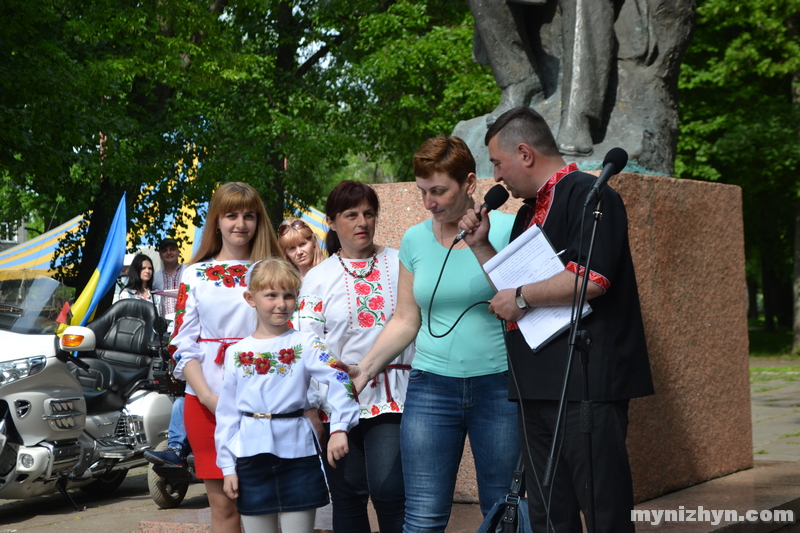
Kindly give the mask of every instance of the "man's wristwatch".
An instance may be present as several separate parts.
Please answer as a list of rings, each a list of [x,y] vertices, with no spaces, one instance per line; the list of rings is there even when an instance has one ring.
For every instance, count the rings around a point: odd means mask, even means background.
[[[517,306],[522,310],[526,310],[530,307],[526,301],[522,293],[522,285],[516,289],[515,301]]]

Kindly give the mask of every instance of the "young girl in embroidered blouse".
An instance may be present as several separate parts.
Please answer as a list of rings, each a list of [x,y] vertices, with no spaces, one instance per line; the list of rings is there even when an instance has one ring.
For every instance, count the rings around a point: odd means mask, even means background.
[[[248,290],[243,294],[246,302],[257,310],[258,323],[254,333],[227,349],[219,398],[215,436],[217,451],[217,463],[224,475],[224,491],[236,504],[246,533],[261,532],[277,533],[279,518],[282,532],[291,533],[313,533],[316,508],[328,504],[328,494],[321,462],[317,454],[312,423],[302,414],[308,407],[307,392],[311,377],[329,385],[328,400],[332,407],[331,434],[327,448],[327,461],[333,467],[348,451],[347,432],[358,423],[359,407],[352,393],[352,385],[345,373],[333,366],[335,359],[315,334],[291,329],[287,323],[295,307],[300,281],[297,271],[285,260],[270,257],[253,265],[248,273]]]
[[[184,411],[184,418],[188,440],[194,454],[197,478],[203,479],[209,500],[213,533],[241,533],[241,526],[235,503],[223,491],[223,472],[217,467],[214,437],[215,419],[222,376],[222,361],[226,347],[251,334],[256,328],[256,312],[242,299],[246,288],[245,275],[252,261],[282,254],[260,195],[252,186],[239,182],[232,182],[220,185],[211,198],[206,223],[198,250],[183,273],[176,306],[175,326],[171,343],[176,364],[174,376],[187,382]]]

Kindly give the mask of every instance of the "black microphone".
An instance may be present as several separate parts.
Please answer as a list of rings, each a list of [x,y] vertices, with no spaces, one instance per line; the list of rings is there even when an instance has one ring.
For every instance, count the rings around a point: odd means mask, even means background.
[[[617,174],[626,166],[628,159],[628,154],[623,148],[615,147],[607,153],[603,162],[603,168],[600,174],[595,180],[591,189],[586,199],[584,207],[588,206],[591,201],[598,199],[609,178]]]
[[[499,184],[497,184],[486,193],[482,207],[488,210],[496,209],[503,205],[509,198],[509,193],[506,188]],[[454,244],[464,238],[467,233],[466,230],[462,230],[456,237],[453,243]],[[480,213],[477,213],[478,220],[482,220]]]

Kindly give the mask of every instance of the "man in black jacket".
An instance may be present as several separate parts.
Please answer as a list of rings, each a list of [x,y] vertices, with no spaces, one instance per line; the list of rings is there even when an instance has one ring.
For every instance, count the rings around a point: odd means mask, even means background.
[[[568,332],[563,332],[533,353],[515,323],[531,307],[572,304],[575,275],[583,275],[593,219],[591,204],[582,220],[585,201],[596,177],[578,171],[575,164],[566,165],[543,117],[528,107],[519,107],[502,114],[488,130],[485,139],[494,168],[495,181],[503,182],[514,197],[525,199],[511,234],[512,240],[538,222],[556,250],[564,250],[565,269],[547,280],[497,292],[488,309],[508,322],[507,345],[511,364],[510,399],[519,401],[521,445],[525,455],[529,512],[534,531],[582,532],[580,513],[588,514],[586,453],[579,415],[582,396],[581,366],[577,351],[571,364],[567,394],[566,419],[562,420],[563,442],[555,448],[559,452],[551,489],[541,485],[552,442],[568,353]],[[594,335],[588,374],[589,396],[593,402],[594,426],[592,431],[595,507],[594,519],[597,532],[634,532],[630,516],[633,503],[630,468],[625,443],[629,399],[654,394],[627,228],[627,214],[621,198],[612,188],[606,188],[602,196],[602,215],[597,231],[586,296],[593,310],[581,324]],[[496,253],[487,239],[488,217],[469,213],[460,224],[468,233],[465,239],[482,265]],[[583,250],[578,249],[583,234]]]

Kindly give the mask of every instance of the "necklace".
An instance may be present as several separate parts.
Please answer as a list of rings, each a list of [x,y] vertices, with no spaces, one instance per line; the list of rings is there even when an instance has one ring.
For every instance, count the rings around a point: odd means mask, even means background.
[[[357,270],[358,269],[351,270],[347,268],[341,256],[341,249],[335,253],[344,271],[355,279],[364,278],[370,275],[374,270],[377,260],[377,255],[378,251],[376,246],[367,266],[363,269]]]
[[[444,233],[444,228],[442,223],[440,223],[440,242],[445,248],[449,248],[450,246],[445,242]],[[451,248],[456,249],[463,247],[463,243],[464,243],[463,239],[462,239]]]

